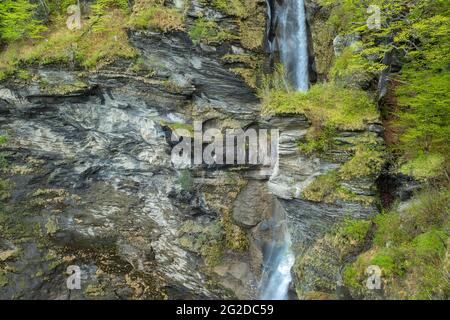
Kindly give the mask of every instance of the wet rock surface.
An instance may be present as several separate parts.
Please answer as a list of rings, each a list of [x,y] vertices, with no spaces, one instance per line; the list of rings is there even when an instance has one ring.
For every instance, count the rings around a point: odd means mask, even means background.
[[[253,53],[237,43],[211,44],[194,44],[185,32],[163,34],[149,31],[130,33],[132,44],[139,50],[142,68],[135,70],[133,61],[118,61],[94,72],[82,72],[54,67],[42,67],[31,70],[37,80],[30,83],[10,82],[0,86],[0,127],[10,139],[3,149],[10,166],[2,175],[12,182],[6,205],[0,217],[3,228],[0,234],[0,298],[63,299],[171,299],[256,298],[266,259],[265,253],[273,246],[277,225],[274,213],[281,210],[286,213],[294,251],[304,262],[304,278],[295,278],[295,285],[303,291],[334,291],[339,277],[339,260],[325,234],[347,216],[360,219],[371,217],[378,212],[376,205],[344,200],[331,202],[313,201],[304,197],[304,190],[318,177],[333,169],[339,169],[349,157],[346,149],[335,148],[332,159],[304,155],[298,147],[305,138],[312,124],[302,115],[262,118],[257,94],[221,59],[227,53]],[[175,166],[171,161],[171,132],[177,128],[192,129],[193,120],[201,121],[205,128],[275,128],[280,130],[279,159],[275,168],[262,168],[258,166]],[[321,25],[327,15],[312,1],[306,1],[310,34],[314,42],[310,55],[317,57],[313,67],[320,80],[325,78],[334,53],[332,32]],[[199,1],[194,1],[188,13],[188,20],[205,15],[236,29],[233,18],[206,7]],[[375,177],[345,181],[345,187],[356,195],[375,199]],[[335,138],[351,146],[349,141],[370,132],[381,135],[380,124],[369,124],[365,132],[338,132]],[[66,285],[68,265],[81,267],[81,290],[69,290]],[[274,41],[276,20],[271,19],[267,38]],[[319,275],[326,282],[322,287],[313,285]],[[272,9],[278,7],[283,1],[270,1]],[[409,193],[414,187],[399,189],[398,193]],[[274,202],[282,209],[274,209]]]
[[[130,62],[120,61],[91,74],[47,68],[33,70],[38,80],[31,84],[9,83],[1,87],[1,129],[8,135],[7,160],[14,165],[6,175],[14,183],[8,203],[9,210],[13,211],[25,204],[26,212],[18,221],[28,227],[32,225],[38,235],[24,235],[21,253],[1,263],[6,275],[0,294],[1,298],[59,298],[63,299],[94,298],[220,298],[233,297],[250,298],[255,290],[247,282],[257,283],[259,264],[253,262],[252,254],[245,248],[235,254],[231,249],[224,249],[223,256],[238,270],[246,270],[245,275],[230,271],[213,272],[204,266],[202,255],[195,250],[203,250],[202,245],[188,249],[180,241],[180,230],[187,221],[202,222],[206,228],[219,224],[225,214],[229,215],[229,228],[239,228],[231,218],[232,202],[241,190],[230,187],[231,197],[225,190],[227,171],[210,174],[202,168],[190,168],[193,179],[190,186],[185,185],[181,171],[176,170],[171,164],[170,123],[189,125],[194,118],[203,121],[213,120],[226,126],[244,127],[258,118],[258,101],[253,91],[220,61],[220,56],[231,50],[230,46],[211,47],[208,51],[195,44],[183,32],[164,35],[142,31],[131,36],[145,64],[159,71],[153,78],[129,70]],[[67,290],[65,268],[69,265],[79,265],[82,271],[82,290]],[[242,225],[251,229],[263,220],[264,212],[258,210],[250,220],[243,221]],[[231,292],[221,285],[222,278],[233,283]],[[214,192],[230,200],[223,204],[212,196]],[[243,195],[249,211],[254,201]]]

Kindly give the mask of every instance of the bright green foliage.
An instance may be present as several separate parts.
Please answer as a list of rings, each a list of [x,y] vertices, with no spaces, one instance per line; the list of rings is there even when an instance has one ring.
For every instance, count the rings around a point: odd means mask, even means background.
[[[448,236],[446,233],[440,230],[431,230],[418,236],[414,239],[412,244],[415,252],[417,256],[422,258],[429,259],[439,258],[441,256],[445,253],[445,241]]]
[[[396,40],[405,42],[413,37],[420,47],[415,50],[410,50],[405,57],[407,61],[399,78],[403,85],[399,86],[396,91],[398,103],[402,109],[398,123],[398,127],[402,130],[399,149],[404,152],[404,160],[410,161],[409,166],[415,168],[415,177],[424,180],[442,175],[447,170],[450,138],[450,72],[449,68],[450,60],[450,15],[435,15],[416,22],[397,36]],[[420,163],[431,166],[426,174],[420,174],[417,168]],[[440,173],[435,165],[440,165]]]
[[[313,132],[312,135],[314,136],[308,138],[306,142],[302,142],[299,144],[300,150],[304,152],[305,154],[310,155],[314,153],[325,154],[329,153],[333,148],[335,144],[334,138],[336,137],[337,131],[332,127],[326,126],[319,131],[319,133]]]
[[[103,15],[109,12],[110,10],[117,9],[124,11],[124,12],[128,10],[128,0],[96,0],[96,1],[91,7],[92,12],[96,15],[99,16]]]
[[[448,264],[449,244],[450,193],[447,189],[437,190],[430,189],[416,195],[406,208],[398,208],[389,213],[381,214],[375,218],[376,230],[373,248],[361,254],[354,263],[346,267],[344,274],[345,283],[350,287],[356,290],[362,290],[361,285],[367,277],[365,273],[366,268],[372,264],[381,267],[386,285],[385,290],[389,297],[400,299],[450,299],[450,284],[448,280]]]
[[[333,66],[330,71],[330,75],[331,79],[341,82],[347,86],[357,88],[367,86],[369,82],[386,67],[380,63],[365,59],[355,48],[349,47],[344,49],[340,56],[337,57]]]
[[[273,112],[278,113],[303,113],[312,121],[314,126],[327,126],[345,130],[358,130],[365,129],[367,123],[377,121],[379,116],[375,104],[364,91],[355,89],[345,88],[335,83],[323,83],[315,85],[307,92],[291,92],[284,90],[270,90],[262,96],[263,100],[263,108],[265,112],[269,113]]]
[[[320,4],[330,11],[330,17],[327,23],[338,34],[358,34],[360,41],[355,44],[356,48],[347,48],[336,60],[330,72],[331,78],[351,86],[364,84],[383,69],[381,62],[386,53],[393,53],[402,64],[401,74],[391,76],[392,95],[395,96],[394,106],[387,106],[393,109],[389,117],[394,119],[398,129],[399,143],[393,147],[399,156],[400,164],[407,164],[402,169],[415,167],[426,158],[437,160],[436,153],[446,158],[441,166],[441,178],[445,177],[449,167],[450,115],[450,32],[450,7],[447,0],[341,0],[337,1],[319,0]],[[369,5],[377,5],[381,11],[381,28],[371,30],[366,22],[370,15],[366,11]],[[424,181],[435,180],[437,176],[434,171],[432,175],[420,174],[414,177]]]
[[[341,235],[345,238],[350,242],[356,242],[360,243],[364,241],[371,226],[371,221],[361,220],[345,219],[341,228]]]
[[[40,36],[40,35],[46,28],[40,20],[36,19],[36,16],[37,5],[32,3],[27,0],[2,0],[0,3],[0,41],[9,42],[22,38],[27,37],[35,38]]]
[[[386,154],[383,147],[373,135],[367,135],[360,137],[354,148],[354,156],[342,166],[339,171],[340,177],[345,180],[369,177],[379,175],[386,161]]]
[[[445,157],[442,155],[437,153],[431,154],[426,154],[421,153],[417,157],[403,165],[399,170],[404,174],[409,175],[420,181],[426,181],[442,177],[445,173]]]
[[[399,272],[396,269],[396,264],[394,258],[393,250],[387,249],[383,249],[379,251],[378,251],[370,261],[370,265],[375,265],[380,267],[382,271],[384,276],[388,276]]]
[[[45,40],[19,40],[12,43],[0,54],[0,80],[13,75],[23,78],[22,68],[31,64],[76,64],[86,68],[94,68],[113,61],[119,57],[126,58],[134,58],[137,52],[129,43],[125,27],[127,21],[126,10],[128,1],[123,0],[99,1],[92,5],[95,14],[91,15],[89,20],[83,19],[81,30],[72,31],[66,28],[64,16],[54,16],[55,21],[49,28],[49,32],[45,33]],[[55,11],[55,15],[60,11]]]

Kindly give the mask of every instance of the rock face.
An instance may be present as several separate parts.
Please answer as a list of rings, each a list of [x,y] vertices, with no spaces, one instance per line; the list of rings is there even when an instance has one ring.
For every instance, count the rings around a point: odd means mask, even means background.
[[[251,298],[256,296],[262,261],[261,244],[255,240],[254,234],[263,234],[258,225],[270,214],[270,197],[263,183],[247,176],[248,169],[230,171],[226,168],[192,167],[188,170],[177,170],[171,163],[171,131],[178,126],[189,127],[194,119],[221,128],[245,128],[259,119],[258,101],[253,90],[220,59],[227,53],[248,51],[237,44],[195,45],[184,32],[162,34],[148,31],[131,33],[132,44],[140,51],[142,70],[135,70],[131,61],[119,61],[96,72],[85,73],[48,67],[31,70],[34,78],[32,83],[3,83],[0,94],[1,133],[7,133],[9,141],[5,149],[8,162],[12,164],[5,176],[14,183],[6,206],[9,211],[21,210],[0,240],[20,243],[17,254],[5,256],[9,264],[1,263],[2,276],[0,298],[78,299],[83,298],[194,298],[201,299],[234,297]],[[65,269],[70,265],[80,266],[82,290],[67,290]],[[233,25],[234,19],[195,3],[188,15],[194,17],[206,10],[225,24]],[[19,234],[12,223],[22,226],[25,231]]]
[[[256,298],[263,269],[265,251],[270,247],[277,222],[273,218],[275,203],[279,203],[286,214],[297,261],[305,266],[295,279],[298,292],[321,291],[313,285],[317,275],[325,273],[329,289],[334,290],[339,269],[337,259],[331,256],[330,268],[325,272],[311,258],[329,254],[330,244],[321,237],[346,217],[367,218],[378,212],[374,203],[376,175],[345,181],[344,187],[352,197],[336,197],[329,201],[312,199],[304,193],[317,178],[332,170],[339,170],[351,156],[348,150],[355,147],[355,140],[367,134],[380,138],[379,124],[369,124],[362,132],[337,132],[334,139],[340,143],[331,157],[307,156],[299,150],[299,142],[304,141],[311,124],[303,115],[261,118],[258,98],[252,88],[229,68],[242,67],[241,63],[225,62],[223,57],[228,54],[263,54],[257,50],[249,50],[238,42],[215,44],[194,44],[185,32],[164,33],[141,31],[130,33],[130,39],[140,53],[139,67],[132,61],[118,61],[95,72],[82,72],[54,67],[43,67],[32,69],[32,83],[9,81],[0,86],[0,132],[10,138],[4,149],[10,167],[1,175],[11,181],[10,191],[0,217],[0,298],[69,299],[165,299]],[[274,170],[253,166],[188,166],[180,169],[171,162],[172,132],[179,127],[191,131],[193,119],[202,122],[204,128],[276,128],[280,130],[279,159]],[[312,44],[310,56],[315,56],[314,68],[320,80],[325,79],[333,53],[333,36],[320,22],[325,14],[313,1],[306,1]],[[193,1],[186,18],[189,25],[195,17],[206,15],[235,31],[235,19],[209,7],[201,1]],[[81,290],[69,290],[66,285],[68,265],[81,268]],[[266,39],[274,41],[276,24],[273,11]],[[269,1],[274,11],[283,1]],[[257,1],[260,8],[264,1]]]
[[[336,199],[336,201],[313,201],[304,195],[304,191],[318,177],[332,170],[339,169],[350,156],[341,146],[332,151],[337,156],[333,159],[317,156],[307,156],[298,147],[299,143],[304,140],[310,125],[307,119],[302,116],[293,116],[286,119],[281,118],[273,119],[273,123],[281,128],[279,151],[279,160],[274,172],[269,181],[269,190],[280,199],[288,215],[290,229],[294,244],[306,246],[345,217],[366,218],[378,212],[374,202],[369,201],[364,203],[347,199]],[[371,178],[349,180],[345,182],[347,188],[353,191],[357,195],[375,199],[376,195],[375,175]],[[365,133],[359,132],[340,132],[334,139],[346,139],[348,141]],[[369,132],[377,127],[368,126]]]

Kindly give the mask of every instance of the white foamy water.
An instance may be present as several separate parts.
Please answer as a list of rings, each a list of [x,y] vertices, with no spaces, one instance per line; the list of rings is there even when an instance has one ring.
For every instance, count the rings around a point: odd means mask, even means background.
[[[284,6],[280,15],[280,29],[277,42],[278,41],[281,54],[281,58],[286,71],[288,79],[297,91],[307,91],[309,87],[308,58],[308,42],[305,7],[303,0],[291,0],[285,2]],[[286,223],[286,215],[280,204],[276,202],[274,218],[277,222],[274,228],[273,241],[266,253],[267,257],[260,288],[260,294],[259,298],[263,300],[285,300],[289,298],[288,293],[292,278],[291,270],[295,262],[295,257],[291,250],[291,241],[289,232]]]
[[[281,58],[289,79],[295,88],[299,91],[307,91],[309,87],[308,60],[308,43],[305,6],[303,0],[291,0],[284,3],[280,17],[280,31],[278,39],[281,53]]]
[[[284,300],[288,299],[288,293],[290,284],[292,280],[291,270],[296,259],[290,250],[290,241],[287,231],[285,241],[281,247],[276,249],[275,255],[272,266],[269,266],[268,275],[261,291],[260,299],[265,300]]]
[[[280,203],[276,200],[274,208],[273,227],[273,240],[268,249],[267,247],[265,254],[266,256],[261,286],[260,287],[260,294],[259,298],[263,300],[284,300],[288,299],[288,293],[290,284],[292,280],[291,270],[295,261],[295,257],[291,251],[291,244],[290,235],[287,227],[286,216],[284,211]]]

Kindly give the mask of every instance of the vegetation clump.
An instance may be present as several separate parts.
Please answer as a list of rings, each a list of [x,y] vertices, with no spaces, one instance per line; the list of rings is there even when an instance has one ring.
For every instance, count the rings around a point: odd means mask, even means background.
[[[448,86],[450,74],[448,66],[450,53],[449,41],[450,13],[448,5],[443,1],[424,0],[416,1],[393,0],[375,2],[381,11],[380,24],[375,28],[369,28],[367,21],[367,6],[362,2],[347,0],[333,1],[320,0],[319,4],[330,13],[326,25],[341,36],[354,39],[353,43],[339,54],[330,70],[330,78],[352,87],[369,82],[385,70],[389,70],[390,65],[382,65],[386,62],[401,66],[400,71],[391,74],[387,80],[388,96],[382,107],[385,122],[391,127],[390,149],[396,157],[398,171],[412,176],[422,182],[448,181],[450,125],[449,117],[450,93]]]
[[[189,35],[194,42],[216,43],[233,39],[237,39],[237,37],[224,29],[217,24],[214,20],[209,20],[205,18],[198,18],[194,23],[194,24],[189,31]]]
[[[145,29],[152,28],[163,32],[174,31],[184,31],[184,12],[182,9],[166,7],[163,0],[139,0],[134,3],[133,11],[130,17],[128,24],[132,29]]]
[[[329,170],[329,171],[317,177],[303,190],[301,194],[304,199],[315,202],[333,203],[340,201],[358,202],[364,205],[371,205],[374,201],[373,197],[361,195],[359,195],[345,187],[342,183],[343,181],[339,174],[338,170]]]
[[[262,96],[264,113],[272,113],[305,114],[314,124],[327,127],[331,127],[342,130],[364,130],[369,122],[375,122],[380,118],[375,104],[365,92],[361,90],[346,88],[336,83],[323,83],[312,86],[310,90],[306,92],[292,92],[288,90],[280,89],[269,90]]]
[[[450,213],[449,207],[450,193],[445,189],[432,189],[423,191],[415,196],[407,207],[394,209],[390,212],[379,215],[374,220],[376,227],[373,247],[359,256],[354,263],[347,266],[344,272],[344,282],[357,294],[363,294],[366,276],[365,271],[371,264],[381,267],[385,290],[389,297],[399,299],[448,299],[450,295],[450,283],[448,279],[448,260],[449,229],[448,229]]]
[[[51,21],[46,32],[40,34],[40,39],[32,39],[28,37],[24,37],[8,44],[6,49],[0,53],[0,79],[17,74],[26,66],[35,64],[42,65],[50,64],[79,65],[86,69],[94,68],[113,61],[118,58],[132,58],[136,56],[136,51],[130,44],[124,27],[127,17],[127,9],[122,2],[110,1],[99,1],[92,5],[92,13],[90,17],[81,21],[81,29],[71,31],[66,26],[63,16],[57,15],[51,16]]]

